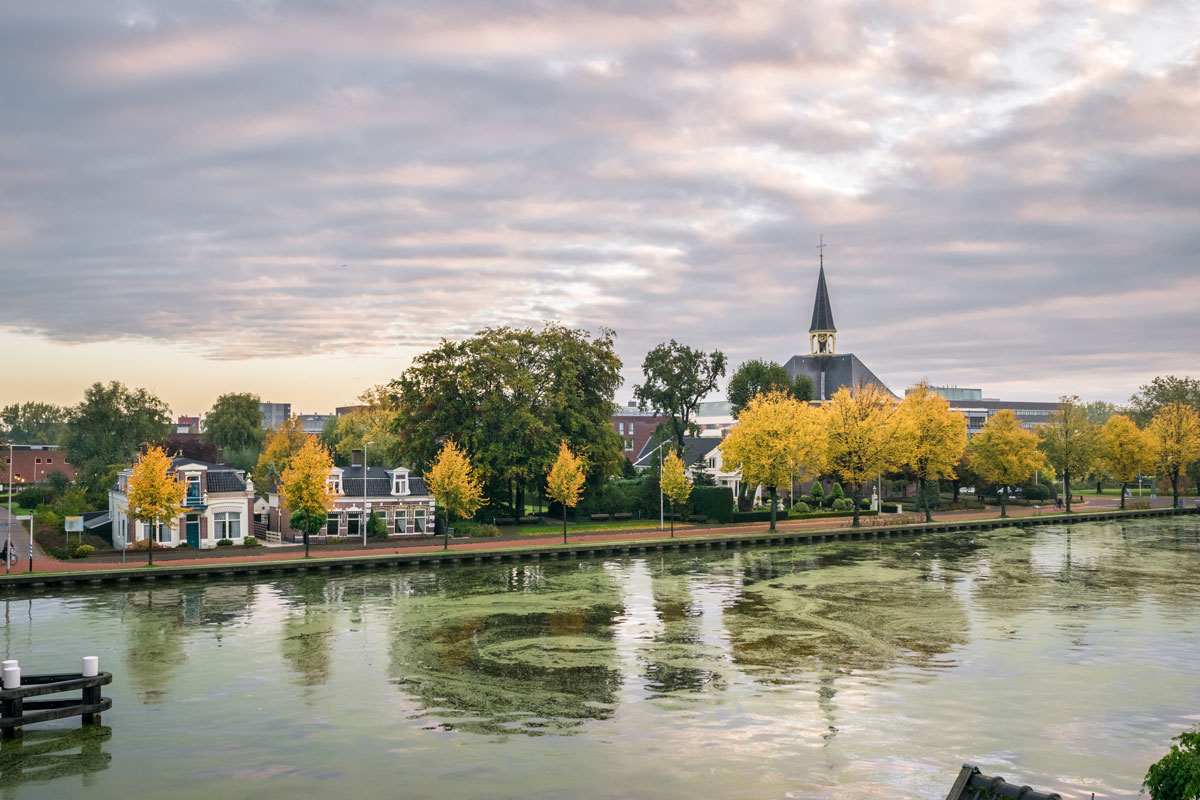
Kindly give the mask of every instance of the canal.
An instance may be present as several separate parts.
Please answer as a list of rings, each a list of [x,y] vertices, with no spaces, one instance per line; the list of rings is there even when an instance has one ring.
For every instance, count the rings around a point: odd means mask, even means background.
[[[76,722],[30,727],[24,740],[0,747],[0,791],[4,798],[420,797],[943,798],[962,762],[1069,797],[1135,796],[1147,766],[1165,753],[1171,737],[1200,718],[1200,518],[1177,517],[916,538],[546,563],[407,569],[356,574],[71,590],[3,600],[5,658],[19,658],[25,674],[75,669],[82,655],[95,655],[114,676],[104,728],[78,731]]]

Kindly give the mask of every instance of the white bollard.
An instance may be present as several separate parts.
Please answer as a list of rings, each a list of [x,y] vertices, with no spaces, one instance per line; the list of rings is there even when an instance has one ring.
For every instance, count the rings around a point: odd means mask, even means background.
[[[92,656],[82,658],[82,677],[94,677],[98,676],[98,657]]]
[[[0,663],[0,669],[11,667],[18,667],[19,665],[18,660],[14,659],[8,659]]]
[[[3,689],[13,689],[20,688],[21,681],[20,678],[20,667],[5,667],[3,670]]]

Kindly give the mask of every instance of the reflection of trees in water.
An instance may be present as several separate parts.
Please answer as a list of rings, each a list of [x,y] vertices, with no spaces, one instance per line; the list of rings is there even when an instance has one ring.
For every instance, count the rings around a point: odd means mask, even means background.
[[[334,604],[340,597],[340,587],[323,578],[300,577],[295,580],[279,584],[284,605],[288,610],[282,626],[281,652],[284,659],[300,678],[303,685],[311,687],[323,685],[329,679],[333,631],[337,616]]]
[[[639,657],[644,663],[648,690],[654,693],[710,691],[724,689],[727,682],[715,662],[720,656],[705,641],[702,627],[704,610],[694,592],[694,561],[675,560],[669,568],[663,565],[655,572],[652,582],[653,605],[663,627],[652,643],[639,647]]]
[[[0,741],[0,791],[5,799],[18,797],[17,787],[25,783],[46,781],[81,775],[84,788],[94,785],[91,774],[107,769],[111,762],[111,754],[103,751],[102,745],[112,737],[111,727],[90,725],[66,730],[46,730],[26,729],[23,738]]]
[[[613,620],[622,610],[618,585],[596,565],[547,567],[533,565],[499,569],[474,569],[452,574],[443,594],[410,595],[403,604],[391,632],[390,671],[393,680],[418,699],[425,713],[440,720],[442,727],[482,733],[565,733],[585,720],[609,717],[620,680],[612,637]]]

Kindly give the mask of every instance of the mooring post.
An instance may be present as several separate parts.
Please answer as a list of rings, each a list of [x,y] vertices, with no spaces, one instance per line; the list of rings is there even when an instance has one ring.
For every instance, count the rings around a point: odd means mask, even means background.
[[[17,660],[5,660],[3,664],[3,672],[2,685],[5,690],[20,688],[20,669]],[[0,715],[9,718],[21,718],[23,714],[23,700],[18,698],[3,701],[3,709]],[[23,726],[5,727],[3,737],[7,739],[21,738],[23,734]]]
[[[101,687],[97,685],[82,688],[82,705],[89,706],[101,703]],[[98,657],[89,656],[82,659],[82,678],[95,677],[99,676]],[[101,715],[97,713],[83,713],[81,721],[84,725],[101,723]]]

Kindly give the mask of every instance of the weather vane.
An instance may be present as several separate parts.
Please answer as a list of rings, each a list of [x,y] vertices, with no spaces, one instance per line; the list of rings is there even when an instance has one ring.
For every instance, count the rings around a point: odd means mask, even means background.
[[[820,259],[823,266],[823,251],[826,246],[823,241],[823,234],[820,234],[820,242],[818,246],[818,250],[820,251]]]

